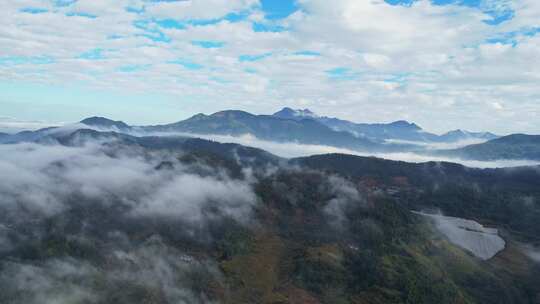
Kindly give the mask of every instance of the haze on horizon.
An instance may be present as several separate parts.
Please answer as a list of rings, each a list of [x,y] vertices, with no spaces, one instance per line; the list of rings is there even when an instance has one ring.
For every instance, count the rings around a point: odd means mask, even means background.
[[[4,0],[0,7],[0,126],[36,127],[78,121],[85,117],[99,115],[136,125],[175,122],[201,112],[207,114],[228,109],[238,109],[257,114],[270,114],[285,106],[310,109],[319,114],[359,122],[411,121],[432,132],[441,133],[451,130],[489,131],[500,134],[521,133],[540,134],[540,96],[537,89],[540,77],[540,2],[533,0],[377,0],[371,1],[341,0],[329,2],[322,0],[194,0],[190,1],[158,0]]]

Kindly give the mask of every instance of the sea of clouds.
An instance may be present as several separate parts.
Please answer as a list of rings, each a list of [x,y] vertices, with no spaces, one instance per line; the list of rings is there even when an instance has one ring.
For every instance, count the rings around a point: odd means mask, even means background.
[[[319,154],[338,153],[362,156],[376,157],[385,159],[417,163],[432,161],[450,162],[462,164],[469,167],[486,168],[497,168],[540,165],[540,161],[526,160],[505,160],[485,161],[467,160],[458,158],[424,155],[412,152],[380,153],[364,152],[343,148],[321,145],[317,145],[303,144],[295,142],[276,142],[263,140],[249,134],[241,136],[217,135],[194,134],[184,133],[177,133],[177,135],[196,137],[215,141],[223,143],[233,143],[260,148],[281,157],[288,158],[302,157]],[[453,144],[452,147],[457,147],[465,145],[470,142],[462,142],[457,144]]]

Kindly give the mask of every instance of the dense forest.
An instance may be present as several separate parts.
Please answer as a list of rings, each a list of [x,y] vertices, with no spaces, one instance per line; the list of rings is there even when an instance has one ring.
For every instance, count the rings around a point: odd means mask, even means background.
[[[4,187],[1,223],[0,303],[415,303],[540,303],[540,267],[523,250],[525,242],[531,247],[538,243],[540,215],[539,168],[491,169],[473,169],[450,163],[414,164],[335,154],[288,160],[280,159],[260,150],[199,140],[184,140],[173,145],[148,138],[141,142],[101,142],[96,146],[71,146],[59,148],[67,155],[40,165],[39,174],[59,188],[50,190],[50,201],[58,203],[58,210],[41,210],[25,201],[24,193],[11,194]],[[484,261],[452,244],[425,219],[410,210],[440,210],[446,214],[472,219],[499,228],[507,243],[506,249],[492,259]],[[74,178],[96,187],[64,192],[62,183],[71,183]],[[110,166],[117,172],[124,170],[129,183],[114,182],[107,173]],[[21,154],[56,148],[34,145],[16,150]],[[31,192],[41,184],[16,184]],[[119,163],[128,165],[130,170],[115,168]],[[144,173],[134,178],[133,168]],[[88,167],[81,166],[84,161],[93,163]],[[181,200],[195,202],[184,206]]]

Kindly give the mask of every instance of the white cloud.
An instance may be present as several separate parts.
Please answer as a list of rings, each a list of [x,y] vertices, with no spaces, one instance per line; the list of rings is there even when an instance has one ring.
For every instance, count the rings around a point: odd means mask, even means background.
[[[462,164],[469,167],[484,168],[496,168],[511,167],[540,165],[540,162],[529,160],[508,160],[486,161],[465,160],[457,158],[439,157],[426,155],[422,155],[410,152],[390,153],[378,153],[364,152],[328,146],[303,144],[294,142],[282,143],[267,141],[259,139],[249,134],[241,136],[205,135],[181,133],[176,135],[192,136],[224,143],[237,143],[242,145],[256,147],[267,151],[281,157],[288,158],[302,157],[320,154],[337,153],[370,157],[376,157],[390,160],[403,161],[417,163],[433,161],[442,161]],[[441,145],[437,146],[432,146],[429,148],[451,148],[456,146],[448,146]],[[461,145],[466,144],[472,142],[462,142]]]
[[[162,1],[146,5],[146,13],[150,16],[158,18],[183,20],[204,19],[215,19],[223,17],[229,13],[242,11],[250,8],[258,4],[258,0],[188,0],[184,1]]]
[[[252,207],[257,203],[250,179],[233,179],[222,169],[199,162],[184,164],[177,160],[181,152],[152,152],[108,142],[90,142],[80,147],[28,144],[0,145],[0,253],[18,255],[11,251],[36,246],[46,246],[47,252],[34,259],[1,259],[0,266],[1,302],[17,304],[98,303],[113,299],[120,301],[136,301],[145,296],[161,303],[215,303],[206,293],[207,282],[220,282],[221,276],[219,268],[205,255],[192,256],[178,248],[201,248],[176,241],[180,239],[204,245],[213,239],[214,232],[207,228],[212,224],[218,225],[223,217],[236,220],[238,224],[250,225]],[[73,253],[68,247],[51,246],[45,238],[58,236],[78,248],[84,248],[84,254]],[[170,161],[171,166],[164,169],[156,168],[164,161]],[[134,227],[142,233],[135,236],[131,232]],[[67,221],[75,225],[65,230]],[[159,225],[159,229],[147,229],[153,225]]]
[[[387,53],[409,52],[414,50],[421,54],[425,52],[445,52],[457,47],[456,42],[469,43],[480,37],[482,30],[488,26],[480,22],[486,17],[477,10],[454,6],[443,6],[433,5],[427,1],[417,1],[411,8],[399,5],[393,6],[389,5],[382,0],[370,1],[352,1],[348,0],[333,2],[319,0],[303,1],[310,15],[306,15],[306,19],[300,30],[311,36],[316,32],[321,32],[322,38],[335,44],[342,45],[347,48],[354,47],[364,50],[376,50]],[[319,27],[315,21],[324,21]]]
[[[536,0],[500,1],[482,1],[482,9],[500,11],[510,7],[516,12],[514,18],[497,25],[488,25],[484,21],[492,18],[477,8],[453,5],[434,5],[428,0],[416,1],[412,6],[391,6],[381,0],[368,1],[340,0],[336,1],[310,0],[299,1],[302,10],[274,24],[290,29],[282,32],[256,32],[251,22],[273,25],[271,21],[265,20],[257,0],[236,1],[212,0],[149,3],[134,0],[110,1],[79,1],[67,7],[54,7],[47,1],[8,1],[0,4],[0,57],[17,57],[28,58],[46,56],[55,60],[50,64],[0,64],[0,78],[71,85],[83,83],[95,88],[136,92],[159,92],[172,96],[184,107],[187,102],[192,112],[210,112],[227,108],[241,108],[259,113],[273,111],[284,105],[310,107],[318,112],[362,122],[389,121],[406,118],[436,132],[459,128],[500,133],[540,131],[537,87],[540,77],[540,35],[522,35],[522,30],[537,26],[540,19],[540,8]],[[222,21],[205,24],[186,24],[184,29],[161,28],[151,20],[166,18],[184,20],[221,18],[229,13],[242,11],[247,13],[246,19],[239,22]],[[358,78],[334,81],[324,72],[338,67],[349,68]],[[223,48],[206,49],[190,44],[194,39],[224,42]],[[192,70],[166,63],[176,59],[187,60],[201,65],[201,69]],[[104,58],[100,60],[78,58],[82,53],[101,48]],[[260,61],[239,62],[240,55],[259,55],[272,54]],[[48,8],[48,13],[30,14],[19,11],[28,7]],[[136,65],[144,68],[132,73],[120,73],[118,68]],[[316,51],[322,56],[292,56],[298,51]],[[515,33],[516,46],[504,41],[506,33]],[[126,6],[138,8],[145,7],[144,13],[138,14],[125,11]],[[96,19],[65,15],[72,12],[96,15]],[[171,41],[167,42],[151,40],[147,36],[160,37],[159,30]],[[489,38],[504,37],[500,43],[486,43]]]
[[[203,225],[207,215],[205,210],[212,205],[217,212],[216,216],[227,216],[245,223],[256,200],[249,181],[231,179],[217,168],[206,168],[202,163],[191,166],[183,165],[172,159],[175,164],[175,171],[161,171],[153,169],[163,160],[169,160],[169,156],[146,154],[133,148],[123,149],[113,146],[111,151],[97,143],[90,143],[82,147],[68,147],[53,145],[24,144],[0,145],[0,176],[2,181],[0,188],[3,202],[0,208],[6,212],[16,212],[25,210],[32,214],[52,215],[69,208],[70,197],[77,196],[89,201],[98,200],[105,204],[114,202],[127,204],[131,209],[132,216],[156,216],[180,219],[195,225]],[[205,170],[214,173],[208,176],[197,174],[197,171]]]
[[[136,1],[124,0],[117,0],[113,2],[106,0],[77,0],[74,4],[70,5],[69,10],[72,12],[79,13],[88,14],[101,17],[108,14],[120,14],[125,12],[125,8]]]
[[[25,130],[35,130],[48,127],[55,126],[58,124],[49,122],[41,121],[32,121],[22,120],[11,117],[0,117],[0,132],[10,133],[14,133]]]
[[[372,53],[368,53],[363,55],[363,58],[368,65],[374,68],[378,68],[383,67],[389,64],[391,60],[392,59],[384,55]]]

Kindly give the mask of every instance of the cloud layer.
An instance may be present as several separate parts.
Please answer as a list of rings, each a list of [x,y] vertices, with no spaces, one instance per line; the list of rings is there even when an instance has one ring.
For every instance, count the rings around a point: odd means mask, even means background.
[[[312,108],[321,113],[365,122],[410,119],[431,130],[440,132],[461,127],[473,130],[488,130],[503,133],[520,132],[540,133],[537,85],[540,75],[540,23],[540,7],[536,0],[483,0],[469,6],[453,4],[438,5],[426,0],[416,1],[409,5],[391,5],[383,0],[367,1],[343,0],[330,2],[322,0],[297,0],[298,10],[280,19],[270,19],[258,0],[143,1],[139,0],[104,1],[80,0],[76,1],[6,0],[0,6],[0,79],[50,84],[81,85],[96,89],[128,91],[132,93],[159,92],[171,97],[175,106],[183,109],[185,115],[199,111],[210,112],[226,108],[240,108],[256,112],[270,112],[283,105]],[[126,110],[124,119],[129,121],[137,115]],[[17,96],[4,96],[5,102],[17,102]]]
[[[386,153],[377,153],[363,152],[341,148],[319,145],[310,145],[292,142],[286,143],[281,143],[262,140],[250,135],[246,135],[237,137],[233,136],[211,135],[192,134],[182,133],[181,135],[188,136],[192,136],[225,143],[237,143],[242,145],[256,147],[267,151],[281,157],[290,158],[309,156],[319,154],[338,153],[362,156],[372,156],[391,160],[411,162],[416,163],[434,161],[444,161],[462,164],[469,167],[486,168],[514,167],[539,165],[540,162],[530,160],[508,160],[486,161],[465,160],[463,159],[424,155],[417,154],[412,152]],[[444,146],[440,147],[435,146],[432,148],[449,148]],[[467,144],[467,141],[462,144]]]

